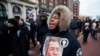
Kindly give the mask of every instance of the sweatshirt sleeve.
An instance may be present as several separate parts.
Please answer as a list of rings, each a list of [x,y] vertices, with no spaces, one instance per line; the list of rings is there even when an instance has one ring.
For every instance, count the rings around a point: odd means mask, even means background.
[[[72,52],[71,56],[83,56],[82,51],[82,50],[81,46],[77,40],[73,40],[72,45],[72,47],[71,54]]]

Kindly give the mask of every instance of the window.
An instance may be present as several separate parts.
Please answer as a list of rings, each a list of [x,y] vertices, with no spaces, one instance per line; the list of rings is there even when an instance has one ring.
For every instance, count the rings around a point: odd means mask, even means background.
[[[53,3],[51,2],[48,4],[51,6],[53,6]]]
[[[50,5],[49,9],[52,10],[53,9]]]
[[[44,0],[42,0],[42,3],[44,3]]]
[[[43,6],[41,7],[46,8],[46,5],[44,4],[41,5]]]
[[[54,5],[57,6],[57,4]]]
[[[44,8],[46,8],[46,5],[44,5]]]
[[[15,6],[13,8],[13,13],[21,13],[21,9],[19,7]]]
[[[58,4],[57,0],[55,0],[55,6],[59,5]]]
[[[74,8],[76,11],[78,7],[76,6],[74,6]]]
[[[44,0],[44,3],[46,3],[46,0]]]
[[[55,4],[57,4],[57,0],[55,0]]]
[[[3,4],[0,4],[0,17],[7,17],[6,10],[6,9]]]
[[[77,15],[77,12],[74,12],[74,15]]]
[[[79,5],[75,3],[74,6],[78,6]]]
[[[53,2],[53,0],[50,1]]]
[[[2,5],[0,3],[0,9],[2,9]]]
[[[64,1],[64,5],[66,5],[66,1]]]
[[[67,0],[63,0],[63,4],[66,5],[67,5]]]
[[[73,10],[76,11],[78,10]]]
[[[44,4],[42,4],[42,7],[44,7]]]
[[[42,3],[46,3],[46,0],[42,0]]]
[[[74,0],[72,1],[76,1],[78,0]]]

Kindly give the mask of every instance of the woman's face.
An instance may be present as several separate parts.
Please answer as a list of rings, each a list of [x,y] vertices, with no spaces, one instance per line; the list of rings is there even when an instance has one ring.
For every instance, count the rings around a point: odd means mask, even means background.
[[[58,14],[54,13],[51,17],[48,25],[48,28],[51,30],[55,29],[58,25],[59,24],[60,16],[59,18]]]
[[[19,25],[23,25],[25,23],[21,20],[19,20]]]

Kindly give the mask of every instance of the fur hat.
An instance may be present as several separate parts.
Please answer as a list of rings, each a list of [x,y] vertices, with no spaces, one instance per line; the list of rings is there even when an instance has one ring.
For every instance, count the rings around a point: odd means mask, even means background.
[[[70,24],[71,18],[71,12],[68,7],[67,7],[63,5],[58,5],[60,6],[56,6],[52,11],[49,17],[48,16],[47,24],[49,24],[50,19],[53,13],[56,12],[60,12],[60,18],[59,27],[59,31],[66,31]]]

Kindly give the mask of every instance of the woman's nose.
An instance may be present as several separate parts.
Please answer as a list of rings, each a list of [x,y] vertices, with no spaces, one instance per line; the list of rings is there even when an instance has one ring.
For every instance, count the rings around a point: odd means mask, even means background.
[[[54,18],[51,18],[50,21],[54,21]]]

